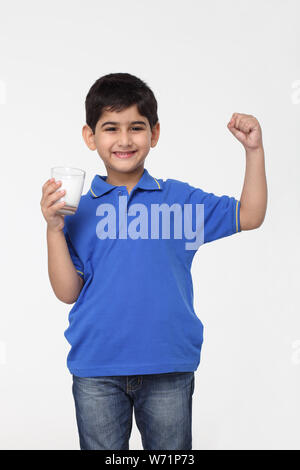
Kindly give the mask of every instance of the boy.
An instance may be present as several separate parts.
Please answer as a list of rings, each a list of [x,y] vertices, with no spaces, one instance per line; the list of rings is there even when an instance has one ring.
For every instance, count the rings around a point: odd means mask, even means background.
[[[262,224],[266,212],[267,190],[261,129],[257,120],[251,115],[234,113],[227,127],[246,149],[246,177],[240,201],[228,196],[217,196],[178,180],[154,178],[143,166],[151,147],[157,144],[160,131],[156,99],[148,86],[138,78],[126,73],[114,73],[102,77],[93,84],[86,98],[86,124],[81,132],[88,149],[97,151],[107,170],[107,176],[95,175],[87,193],[82,196],[76,214],[72,216],[62,216],[55,212],[64,205],[56,201],[64,194],[57,191],[61,184],[49,179],[43,186],[41,206],[47,225],[48,261],[50,283],[57,298],[68,304],[75,303],[69,314],[69,326],[64,333],[71,347],[66,363],[73,378],[73,393],[81,449],[100,449],[129,450],[133,408],[144,449],[192,450],[192,397],[194,389],[194,372],[199,366],[204,327],[193,310],[193,288],[190,269],[193,258],[200,245],[236,233],[257,228]],[[196,242],[187,241],[196,236]]]

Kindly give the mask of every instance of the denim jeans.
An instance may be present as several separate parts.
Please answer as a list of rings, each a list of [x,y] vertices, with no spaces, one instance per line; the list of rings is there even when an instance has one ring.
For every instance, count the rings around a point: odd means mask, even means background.
[[[129,450],[129,440],[132,428],[132,413],[134,408],[136,424],[140,432],[144,450],[192,450],[192,397],[194,390],[194,372],[173,372],[169,373],[123,376],[80,377],[73,375],[73,382],[72,391],[75,403],[76,417],[81,450]]]

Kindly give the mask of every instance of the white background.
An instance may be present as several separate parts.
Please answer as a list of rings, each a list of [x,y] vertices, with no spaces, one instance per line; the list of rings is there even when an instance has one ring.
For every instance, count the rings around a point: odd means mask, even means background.
[[[71,380],[65,361],[70,348],[63,334],[68,325],[68,314],[72,306],[60,302],[53,293],[48,276],[46,236],[46,224],[40,209],[41,187],[50,176],[50,167],[63,165],[84,168],[87,174],[83,193],[87,192],[94,174],[106,175],[105,167],[97,152],[91,152],[82,140],[81,130],[85,122],[84,100],[89,89],[96,79],[108,73],[127,72],[139,77],[151,87],[157,99],[161,133],[158,144],[147,156],[145,166],[153,177],[178,179],[217,195],[226,194],[240,199],[245,174],[245,150],[226,127],[233,112],[253,114],[262,125],[268,187],[268,206],[264,223],[259,229],[240,233],[205,245],[196,254],[192,267],[196,312],[204,325],[204,340],[200,365],[195,374],[195,389],[193,397],[193,449],[300,449],[299,419],[300,325],[297,289],[299,282],[299,133],[300,99],[299,29],[300,5],[297,0],[157,1],[50,1],[2,1],[0,19],[0,60],[1,248],[0,387],[0,449],[79,449]],[[134,421],[129,449],[142,449],[140,434]]]

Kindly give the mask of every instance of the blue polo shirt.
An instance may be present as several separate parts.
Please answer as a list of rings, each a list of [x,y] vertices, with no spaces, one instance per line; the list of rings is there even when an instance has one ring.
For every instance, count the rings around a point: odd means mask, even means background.
[[[203,325],[194,310],[191,265],[196,251],[204,244],[240,232],[240,201],[226,195],[218,196],[175,179],[156,179],[145,168],[142,176],[129,195],[126,186],[114,186],[106,182],[106,176],[95,175],[87,193],[82,196],[75,216],[65,216],[64,233],[72,261],[84,284],[79,296],[69,313],[69,325],[64,335],[71,346],[67,359],[68,370],[73,374],[82,377],[124,375],[136,375],[175,372],[195,371],[200,363],[200,356],[203,339]],[[157,219],[157,208],[162,208]]]

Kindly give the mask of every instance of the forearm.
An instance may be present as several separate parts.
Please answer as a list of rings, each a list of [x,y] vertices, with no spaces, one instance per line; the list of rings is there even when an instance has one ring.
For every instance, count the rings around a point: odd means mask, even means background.
[[[62,231],[53,232],[47,228],[48,265],[48,272],[51,285],[55,294],[58,299],[66,303],[71,304],[76,301],[81,290],[83,283],[82,279],[79,276],[73,264],[64,235]]]
[[[267,204],[267,187],[264,156],[264,150],[262,146],[254,150],[246,150],[246,169],[243,189],[240,200],[240,214],[241,230],[248,230],[259,227],[262,223],[265,216]]]

